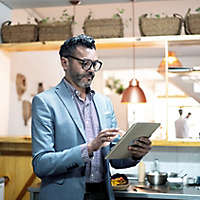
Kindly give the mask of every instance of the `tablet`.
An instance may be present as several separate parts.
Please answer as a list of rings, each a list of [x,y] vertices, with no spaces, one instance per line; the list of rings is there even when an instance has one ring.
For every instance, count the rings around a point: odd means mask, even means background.
[[[140,123],[134,123],[121,138],[111,150],[107,155],[105,158],[108,159],[121,159],[130,157],[130,152],[128,151],[128,147],[132,142],[134,140],[142,136],[148,137],[149,139],[153,133],[160,125],[160,123],[142,122],[138,122]]]

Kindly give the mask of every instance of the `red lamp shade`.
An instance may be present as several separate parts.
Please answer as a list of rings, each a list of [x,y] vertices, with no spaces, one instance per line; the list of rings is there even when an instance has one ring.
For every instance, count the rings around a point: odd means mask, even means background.
[[[136,85],[132,86],[133,78],[129,83],[129,87],[123,91],[123,95],[122,98],[121,103],[146,103],[146,99],[145,95],[143,91],[140,87],[139,85],[139,81],[136,79],[135,78]]]

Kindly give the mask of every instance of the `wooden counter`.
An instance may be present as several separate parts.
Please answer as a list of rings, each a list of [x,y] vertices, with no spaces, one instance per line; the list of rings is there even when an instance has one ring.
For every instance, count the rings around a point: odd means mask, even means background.
[[[1,155],[4,154],[16,154],[18,155],[19,153],[23,154],[27,154],[31,155],[32,148],[31,147],[31,138],[29,137],[0,137],[0,151]]]
[[[36,178],[33,172],[32,167],[32,161],[31,150],[32,152],[31,143],[31,138],[29,137],[0,137],[0,177],[7,177],[8,181],[5,187],[5,200],[29,200],[29,195],[27,191],[27,187],[28,187],[34,182],[39,182],[40,180]]]

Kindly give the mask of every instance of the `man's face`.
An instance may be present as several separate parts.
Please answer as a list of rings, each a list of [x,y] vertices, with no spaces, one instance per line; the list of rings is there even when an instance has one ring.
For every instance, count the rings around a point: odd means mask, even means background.
[[[91,67],[91,69],[87,71],[82,68],[81,62],[75,59],[71,58],[69,58],[69,63],[67,72],[74,84],[81,88],[89,88],[95,75],[95,73]],[[75,57],[81,59],[89,59],[93,61],[97,60],[97,57],[96,50],[94,49],[87,48],[80,46],[78,47],[77,47],[73,55]]]

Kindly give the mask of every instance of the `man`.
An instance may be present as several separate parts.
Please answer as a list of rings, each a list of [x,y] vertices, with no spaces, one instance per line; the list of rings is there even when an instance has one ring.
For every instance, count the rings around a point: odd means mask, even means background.
[[[40,200],[97,200],[114,199],[112,188],[110,182],[109,162],[105,158],[111,147],[113,141],[121,131],[117,129],[116,120],[111,102],[108,98],[93,91],[90,87],[96,72],[100,70],[102,62],[98,60],[94,39],[85,35],[79,35],[68,40],[62,45],[59,52],[62,66],[65,72],[65,76],[61,82],[56,87],[36,95],[33,100],[32,107],[32,139],[33,161],[33,168],[36,175],[42,179],[40,191]],[[143,137],[133,142],[133,145],[128,147],[133,157],[127,159],[119,160],[110,160],[110,164],[116,168],[123,168],[135,166],[139,161],[151,148],[151,143],[149,139]]]

